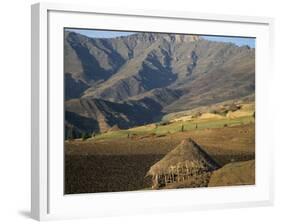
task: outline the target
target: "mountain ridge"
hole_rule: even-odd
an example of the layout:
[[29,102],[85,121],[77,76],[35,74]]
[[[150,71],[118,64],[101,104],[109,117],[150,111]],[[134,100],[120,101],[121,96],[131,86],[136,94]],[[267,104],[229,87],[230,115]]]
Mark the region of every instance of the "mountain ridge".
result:
[[[116,124],[120,128],[126,128],[155,121],[165,114],[185,110],[242,97],[253,94],[255,90],[255,50],[246,46],[240,47],[233,44],[208,41],[194,35],[169,34],[157,33],[136,33],[131,35],[114,38],[91,38],[72,32],[65,32],[65,84],[65,99],[66,111],[96,121],[98,127],[93,128],[93,132],[105,131]],[[134,113],[144,113],[144,116],[133,116]],[[80,105],[76,102],[83,102],[84,106]],[[73,121],[67,121],[70,125]],[[79,133],[83,128],[79,127]]]

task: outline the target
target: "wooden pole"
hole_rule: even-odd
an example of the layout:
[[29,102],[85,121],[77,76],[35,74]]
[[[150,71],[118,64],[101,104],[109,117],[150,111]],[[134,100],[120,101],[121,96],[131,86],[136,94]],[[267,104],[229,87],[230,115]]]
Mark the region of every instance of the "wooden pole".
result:
[[156,174],[156,185],[158,186],[159,185],[158,174]]
[[179,167],[177,163],[177,182],[181,181],[180,180]]

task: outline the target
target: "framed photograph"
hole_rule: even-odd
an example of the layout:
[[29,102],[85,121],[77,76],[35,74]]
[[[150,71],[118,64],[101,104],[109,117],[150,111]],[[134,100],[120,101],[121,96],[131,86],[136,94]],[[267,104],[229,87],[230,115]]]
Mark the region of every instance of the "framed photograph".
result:
[[273,20],[269,18],[177,12],[112,9],[98,9],[94,7],[40,3],[32,5],[32,197],[32,217],[39,220],[107,216],[144,213],[171,212],[199,209],[269,205],[273,203],[272,148],[270,130],[272,123],[270,109],[267,105],[272,75],[271,68],[273,42],[272,38]]

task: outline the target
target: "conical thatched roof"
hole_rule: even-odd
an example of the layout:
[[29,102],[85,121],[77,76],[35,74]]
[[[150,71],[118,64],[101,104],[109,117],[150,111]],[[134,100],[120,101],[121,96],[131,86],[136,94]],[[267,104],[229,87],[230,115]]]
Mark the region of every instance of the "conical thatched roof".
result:
[[173,169],[178,166],[183,166],[193,168],[200,168],[206,171],[212,171],[218,169],[219,165],[211,158],[211,156],[206,153],[196,142],[189,138],[189,139],[183,141],[175,148],[170,152],[161,160],[152,166],[148,172],[147,176],[151,175],[152,176],[156,174],[164,174],[169,173]]

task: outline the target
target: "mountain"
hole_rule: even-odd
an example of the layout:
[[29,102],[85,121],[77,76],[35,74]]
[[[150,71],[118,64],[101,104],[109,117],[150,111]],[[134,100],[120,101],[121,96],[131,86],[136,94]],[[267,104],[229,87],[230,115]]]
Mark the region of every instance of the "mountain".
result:
[[126,128],[159,120],[164,114],[186,110],[221,102],[227,100],[235,99],[254,94],[255,88],[255,50],[246,46],[239,47],[230,43],[215,42],[206,40],[195,35],[189,35],[158,33],[138,33],[127,36],[112,38],[90,38],[77,33],[66,31],[64,45],[65,97],[65,103],[66,113],[73,116],[66,116],[66,127],[73,127],[78,132],[89,131],[87,125],[77,125],[77,120],[88,119],[97,124],[92,126],[92,131],[98,132],[107,130],[116,124],[119,128]]

